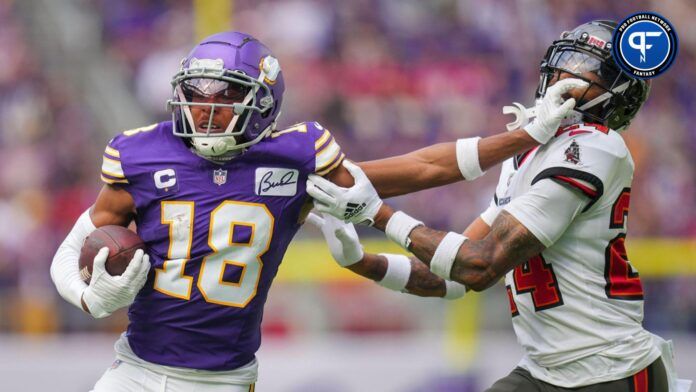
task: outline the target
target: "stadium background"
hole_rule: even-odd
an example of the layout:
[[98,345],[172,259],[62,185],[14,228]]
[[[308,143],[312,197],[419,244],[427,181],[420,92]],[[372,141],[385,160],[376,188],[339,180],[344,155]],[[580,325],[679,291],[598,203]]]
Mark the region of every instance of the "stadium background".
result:
[[[645,327],[675,341],[680,375],[696,378],[696,167],[692,162],[696,146],[696,3],[686,0],[621,2],[527,0],[523,1],[307,0],[168,1],[0,0],[0,8],[0,326],[0,391],[87,391],[113,359],[112,343],[127,321],[124,311],[102,321],[86,316],[58,297],[48,273],[52,255],[78,215],[92,203],[100,186],[99,169],[103,145],[118,132],[169,118],[164,104],[170,93],[169,79],[198,37],[231,27],[251,33],[267,44],[280,60],[287,86],[281,125],[314,119],[331,129],[350,159],[360,161],[402,153],[436,142],[499,132],[510,119],[501,114],[501,107],[513,101],[531,104],[538,75],[538,64],[548,44],[563,30],[596,18],[620,19],[639,10],[657,11],[675,24],[681,47],[674,67],[654,82],[650,99],[625,136],[633,153],[636,168],[630,217],[629,256],[641,273],[647,293]],[[510,371],[522,353],[511,330],[507,300],[502,285],[455,302],[417,298],[390,292],[341,270],[332,262],[316,229],[303,229],[285,259],[266,307],[258,391],[478,391]],[[494,169],[483,179],[395,199],[391,203],[438,228],[461,230],[488,204],[498,175]],[[361,232],[369,250],[397,250],[370,230]]]

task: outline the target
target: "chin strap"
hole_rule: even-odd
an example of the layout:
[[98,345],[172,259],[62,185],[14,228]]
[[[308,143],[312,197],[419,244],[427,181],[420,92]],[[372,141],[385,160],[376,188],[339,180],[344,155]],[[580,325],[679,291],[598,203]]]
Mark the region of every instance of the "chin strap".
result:
[[239,156],[244,153],[247,149],[239,149],[233,150],[218,156],[208,156],[201,153],[194,147],[189,148],[194,154],[211,162],[218,164],[223,164]]
[[[200,139],[196,137],[191,138],[192,149],[198,155],[214,162],[217,160],[227,161],[239,155],[247,150],[251,146],[257,143],[262,139],[268,137],[276,128],[277,121],[274,121],[254,139],[237,145],[235,138],[234,143],[228,143],[224,140],[220,143],[221,147],[225,147],[226,151],[218,155],[206,155],[197,149],[196,139]],[[234,136],[228,136],[224,137],[219,137],[219,139],[223,139],[234,138]],[[202,142],[209,142],[209,138],[202,137]],[[232,149],[228,149],[230,145],[236,148]]]
[[606,92],[600,95],[581,106],[577,109],[586,110],[608,100],[612,97],[612,93],[617,94],[615,93],[620,93],[626,90],[629,86],[631,82],[626,82],[611,90],[611,92]]
[[222,136],[218,137],[192,137],[192,145],[203,154],[214,157],[224,155],[233,150],[237,143],[234,136]]
[[583,122],[583,114],[574,110],[573,109],[562,121],[561,119],[560,127],[565,127]]

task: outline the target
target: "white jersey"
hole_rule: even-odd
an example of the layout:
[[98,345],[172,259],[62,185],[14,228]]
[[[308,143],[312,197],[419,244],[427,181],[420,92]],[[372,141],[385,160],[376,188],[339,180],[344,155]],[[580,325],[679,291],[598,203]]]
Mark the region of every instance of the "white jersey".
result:
[[[507,273],[505,281],[510,301],[514,330],[526,354],[520,364],[536,378],[561,387],[575,387],[624,378],[636,373],[659,357],[659,350],[654,346],[651,334],[643,329],[643,290],[638,272],[629,264],[624,245],[629,202],[634,165],[630,154],[620,134],[600,126],[577,124],[566,128],[547,144],[505,162],[494,199],[498,209],[505,209],[530,230],[546,247],[542,253]],[[552,209],[542,203],[531,207],[519,198],[529,192],[533,185],[550,179],[585,194],[578,208],[558,228],[540,227],[539,211]]]

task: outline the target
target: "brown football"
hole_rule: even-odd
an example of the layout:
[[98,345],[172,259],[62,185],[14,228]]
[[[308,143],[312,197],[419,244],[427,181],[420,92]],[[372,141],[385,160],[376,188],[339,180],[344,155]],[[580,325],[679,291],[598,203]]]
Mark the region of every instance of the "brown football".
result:
[[98,228],[88,235],[84,242],[79,259],[79,263],[80,275],[86,283],[89,283],[92,275],[92,270],[94,258],[100,249],[104,247],[109,247],[109,255],[105,264],[106,270],[110,275],[115,276],[121,275],[125,270],[130,262],[135,252],[139,249],[146,250],[146,246],[140,237],[133,231],[121,226],[113,225],[106,225]]

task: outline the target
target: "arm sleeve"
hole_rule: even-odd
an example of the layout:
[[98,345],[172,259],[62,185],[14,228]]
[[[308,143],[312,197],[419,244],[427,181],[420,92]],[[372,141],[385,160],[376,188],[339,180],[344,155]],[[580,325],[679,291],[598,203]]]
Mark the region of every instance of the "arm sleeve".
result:
[[91,220],[88,209],[80,216],[72,229],[58,249],[53,259],[50,269],[51,278],[55,285],[59,293],[65,300],[82,309],[81,300],[83,291],[87,288],[87,284],[82,280],[79,270],[79,257],[85,238],[96,228]]
[[625,144],[618,134],[605,134],[600,132],[579,130],[580,133],[572,137],[562,136],[551,144],[545,158],[539,167],[539,171],[532,180],[531,185],[548,178],[552,179],[565,186],[583,193],[589,200],[584,207],[585,211],[590,209],[603,195],[607,184],[611,184],[617,171],[628,154]]
[[515,172],[514,157],[503,162],[501,166],[501,170],[496,188],[488,208],[479,216],[490,228],[504,205],[508,202],[500,203],[499,197],[506,195],[509,184],[509,180],[514,173]]
[[504,209],[512,215],[530,231],[540,242],[549,247],[558,240],[570,224],[587,204],[587,196],[581,192],[566,187],[550,179],[546,179],[536,182],[529,191],[523,195],[512,200]]
[[492,226],[493,221],[496,219],[500,211],[500,207],[497,206],[494,199],[492,199],[488,208],[484,212],[480,214],[480,218],[489,226]]

